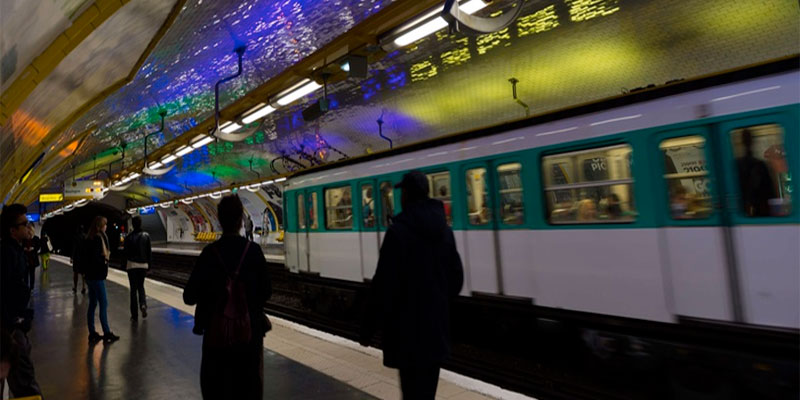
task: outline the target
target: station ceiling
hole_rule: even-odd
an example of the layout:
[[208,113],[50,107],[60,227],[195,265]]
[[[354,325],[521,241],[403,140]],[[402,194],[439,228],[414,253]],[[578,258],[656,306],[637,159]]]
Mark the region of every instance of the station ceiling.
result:
[[[797,54],[800,46],[799,7],[795,0],[758,1],[690,0],[639,1],[627,0],[546,0],[524,2],[522,15],[508,28],[488,35],[467,36],[442,30],[411,45],[389,53],[369,65],[368,77],[335,82],[327,87],[331,110],[313,122],[305,122],[300,113],[321,95],[320,91],[276,112],[250,127],[256,132],[243,142],[215,142],[180,159],[173,171],[158,177],[144,177],[125,194],[137,203],[161,201],[195,191],[236,184],[286,171],[287,164],[271,161],[285,154],[304,164],[312,164],[300,151],[323,163],[386,149],[389,144],[378,136],[378,118],[383,120],[382,130],[397,146],[494,125],[613,96],[638,88],[679,79],[687,79]],[[157,134],[148,145],[152,149],[172,142],[213,116],[214,82],[236,71],[235,45],[246,44],[243,75],[222,87],[221,108],[232,104],[337,38],[351,34],[354,27],[380,15],[393,2],[373,0],[219,2],[207,0],[176,2],[134,0],[124,5],[59,64],[57,69],[27,97],[2,126],[2,156],[21,155],[13,178],[3,172],[3,194],[12,190],[5,181],[20,178],[42,147],[45,157],[30,174],[33,184],[16,188],[12,198],[30,202],[41,188],[55,188],[70,178],[102,177],[143,158],[143,135],[159,130],[159,111],[166,110],[164,133]],[[148,52],[129,81],[90,107],[84,107],[88,99],[129,72],[144,52]],[[496,0],[479,14],[490,17],[508,9],[511,1]],[[518,79],[517,92],[529,111],[513,100],[510,78]],[[161,28],[167,30],[150,49],[146,48]],[[83,1],[64,1],[80,11]],[[45,39],[54,32],[36,32]],[[4,78],[7,48],[3,46]]]

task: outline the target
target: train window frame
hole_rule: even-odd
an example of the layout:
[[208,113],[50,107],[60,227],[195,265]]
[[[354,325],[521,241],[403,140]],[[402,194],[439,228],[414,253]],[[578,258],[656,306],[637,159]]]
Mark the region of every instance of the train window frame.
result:
[[[525,174],[524,176],[525,165],[522,160],[514,159],[505,159],[503,160],[495,160],[492,167],[496,183],[493,188],[497,204],[497,220],[499,225],[506,228],[519,228],[524,227],[527,221],[527,206],[525,184]],[[505,220],[505,214],[503,208],[504,196],[510,192],[520,192],[519,199],[521,203],[521,216],[517,223],[510,223]],[[503,183],[501,176],[501,168],[518,165],[516,171],[519,182],[519,187],[510,189],[502,189]]]
[[[445,214],[448,226],[452,227],[454,222],[453,209],[454,198],[453,193],[453,175],[449,169],[440,169],[423,170],[422,171],[428,181],[429,189],[429,197],[436,200],[442,201],[445,210]],[[447,178],[448,196],[439,196],[435,191],[436,187],[435,184],[436,178],[446,175]],[[447,199],[446,201],[441,199]]]
[[[330,231],[352,231],[355,225],[354,220],[355,216],[352,198],[352,185],[348,184],[341,185],[326,187],[323,190],[323,208],[325,224],[325,230]],[[349,210],[349,221],[350,225],[347,227],[332,227],[329,213],[333,207],[337,210]],[[347,190],[343,193],[350,193],[350,204],[332,206],[329,205],[329,198],[328,194],[336,190]],[[344,194],[342,194],[342,199],[344,199]]]
[[[378,205],[378,201],[376,201],[376,185],[374,181],[366,181],[358,183],[358,191],[361,195],[360,200],[360,225],[360,229],[366,231],[373,231],[379,228]],[[365,210],[365,188],[370,188],[372,195],[371,200],[371,209],[373,218],[371,227],[367,225]]]
[[[736,200],[732,207],[736,215],[745,220],[756,222],[760,220],[774,221],[791,217],[797,214],[797,203],[792,201],[791,194],[797,185],[791,177],[786,183],[790,189],[788,210],[780,214],[773,213],[773,203],[768,201],[769,215],[751,215],[746,212],[743,202],[743,194],[739,173],[740,148],[736,145],[741,142],[741,136],[746,129],[775,126],[779,129],[778,136],[780,137],[782,162],[787,167],[787,171],[791,176],[792,166],[791,141],[787,131],[787,127],[782,121],[766,119],[760,120],[739,121],[736,125],[724,126],[722,130],[727,140],[724,151],[730,158],[733,167],[730,174],[731,184],[734,189]],[[759,158],[760,161],[766,165],[772,178],[774,178],[775,166]],[[780,181],[776,188],[781,189]]]
[[[715,175],[713,161],[709,149],[710,144],[705,132],[693,129],[674,132],[670,135],[659,137],[657,146],[662,158],[657,162],[661,163],[660,175],[665,198],[665,212],[672,223],[680,222],[685,223],[691,222],[706,223],[715,216],[714,204],[718,195],[715,191],[714,184]],[[697,190],[697,177],[705,180],[706,190],[708,194],[705,204],[706,208],[700,208],[706,212],[698,216],[686,212],[682,218],[675,214],[683,210],[675,205],[673,198],[674,194],[669,183],[674,180],[680,180],[681,186],[685,188],[684,180],[691,179],[695,193]],[[665,150],[678,147],[674,144],[668,147],[669,142],[679,143],[683,146],[697,144],[699,140],[703,148],[699,151],[702,156],[702,166],[694,166],[690,164],[692,171],[681,171],[670,172],[667,167],[668,157],[674,169],[678,167]],[[691,205],[687,199],[686,210]],[[696,170],[701,167],[701,170]]]
[[[465,205],[462,214],[466,221],[468,227],[474,229],[492,229],[497,224],[495,215],[492,196],[494,195],[492,179],[491,175],[494,168],[486,162],[475,164],[471,163],[464,166],[462,172],[463,186],[463,190]],[[483,170],[483,177],[484,185],[483,190],[484,200],[483,208],[479,211],[470,212],[470,204],[473,195],[471,191],[469,177],[470,171]],[[472,217],[479,218],[484,210],[486,211],[486,220],[481,223],[475,223]]]
[[309,215],[308,229],[313,231],[317,231],[320,229],[319,220],[319,196],[317,190],[313,190],[306,193],[310,196],[310,199],[307,199],[310,205],[306,211]]
[[[392,218],[394,217],[397,206],[394,183],[391,179],[378,179],[378,188],[381,202],[380,210],[379,227],[383,229],[388,229],[392,222]],[[390,207],[386,207],[383,198],[384,193],[391,195],[391,197],[387,196],[391,201]],[[388,185],[388,190],[385,192],[383,190],[385,186],[383,185]]]
[[297,218],[298,230],[303,230],[303,231],[307,229],[306,216],[306,205],[305,203],[306,199],[303,191],[297,193],[296,199],[296,203],[297,211],[296,209]]
[[[636,224],[640,219],[640,208],[636,206],[636,192],[634,166],[633,161],[634,145],[626,141],[614,141],[578,147],[556,149],[540,153],[539,162],[541,184],[542,204],[544,215],[544,221],[550,226],[557,226],[566,227],[570,226],[599,225],[614,226]],[[629,210],[622,214],[625,218],[613,219],[604,219],[595,217],[591,220],[582,221],[576,220],[553,221],[549,192],[585,189],[616,186],[627,186],[627,200]],[[548,161],[557,157],[564,158],[570,156],[574,157],[606,151],[616,150],[617,149],[627,149],[628,167],[628,177],[620,179],[581,180],[581,182],[561,184],[547,184],[551,179],[548,175]],[[573,204],[569,211],[571,212],[575,205],[583,202],[585,199]],[[592,203],[596,212],[599,205]],[[580,213],[580,205],[575,211]],[[589,159],[582,159],[583,163]],[[571,198],[574,192],[570,192]],[[577,176],[583,175],[584,171]]]

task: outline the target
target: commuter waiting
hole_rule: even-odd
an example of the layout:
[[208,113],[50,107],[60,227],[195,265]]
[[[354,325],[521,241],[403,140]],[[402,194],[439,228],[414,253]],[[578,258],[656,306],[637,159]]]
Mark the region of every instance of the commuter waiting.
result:
[[133,231],[125,238],[124,250],[126,265],[130,286],[130,301],[131,321],[136,322],[138,319],[138,311],[140,308],[143,319],[147,317],[147,311],[146,298],[144,284],[145,277],[152,261],[151,252],[151,244],[149,234],[142,230],[142,221],[141,217],[137,216],[132,219]]
[[79,277],[80,277],[82,284],[81,293],[86,294],[86,282],[84,272],[83,264],[80,259],[80,251],[83,243],[86,238],[84,226],[80,224],[73,238],[73,244],[71,258],[71,262],[73,270],[73,285],[72,292],[77,293],[77,285]]
[[201,391],[204,399],[262,399],[263,385],[263,337],[271,327],[262,309],[272,293],[266,262],[261,247],[240,236],[244,212],[240,199],[236,195],[223,198],[218,205],[218,217],[224,233],[219,240],[205,247],[196,262],[183,294],[185,304],[196,305],[194,333],[203,335],[202,356],[200,371]]
[[30,330],[33,313],[28,307],[31,292],[26,282],[28,262],[22,246],[23,242],[33,237],[33,230],[26,216],[26,207],[20,204],[4,205],[0,218],[0,277],[0,328],[8,344],[3,342],[3,352],[7,361],[8,372],[3,365],[3,372],[12,394],[18,397],[40,395],[41,391],[35,377],[33,364],[30,355],[32,349],[26,333]]
[[[87,316],[90,343],[96,343],[102,340],[108,343],[118,340],[120,338],[112,333],[109,327],[107,319],[107,308],[108,304],[105,283],[108,273],[108,263],[110,255],[108,240],[105,233],[107,226],[107,218],[98,215],[93,221],[88,234],[81,247],[79,261],[84,265],[84,271],[89,290],[89,306]],[[95,329],[95,310],[99,302],[100,308],[100,320],[104,335],[100,336]]]

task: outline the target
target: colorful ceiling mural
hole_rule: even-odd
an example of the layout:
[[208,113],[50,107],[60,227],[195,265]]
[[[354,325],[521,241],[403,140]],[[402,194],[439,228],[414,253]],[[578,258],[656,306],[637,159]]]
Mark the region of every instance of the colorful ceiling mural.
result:
[[[214,142],[180,159],[176,168],[161,176],[141,178],[129,191],[138,201],[148,198],[157,201],[272,175],[300,165],[309,166],[385,149],[389,143],[378,136],[378,127],[396,146],[502,123],[616,95],[651,85],[691,78],[797,54],[800,27],[795,20],[800,11],[797,1],[672,0],[653,2],[609,0],[525,1],[522,14],[512,25],[496,33],[474,36],[439,31],[409,46],[393,51],[370,65],[367,78],[343,80],[328,86],[329,111],[311,123],[304,120],[301,111],[320,96],[321,90],[248,126],[256,132],[244,142]],[[166,128],[147,145],[153,148],[168,143],[213,114],[213,83],[236,70],[234,47],[245,43],[244,74],[224,86],[221,98],[223,108],[382,9],[390,1],[246,1],[235,3],[190,0],[173,26],[130,83],[85,114],[63,134],[60,144],[71,146],[77,136],[93,126],[97,129],[81,144],[75,171],[77,177],[98,176],[103,169],[110,173],[143,157],[143,134],[157,131],[160,111],[166,109]],[[477,14],[483,16],[499,15],[512,3],[497,0]],[[511,78],[517,79],[517,93],[528,109],[513,100]],[[296,162],[284,162],[280,157],[288,156]]]

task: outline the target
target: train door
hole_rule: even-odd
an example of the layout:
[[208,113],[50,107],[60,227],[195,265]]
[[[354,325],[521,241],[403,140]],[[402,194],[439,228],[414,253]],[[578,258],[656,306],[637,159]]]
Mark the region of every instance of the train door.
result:
[[311,232],[318,230],[318,215],[317,211],[318,205],[316,192],[311,190],[301,190],[297,192],[297,207],[298,219],[297,250],[298,260],[297,264],[300,271],[311,272],[311,267],[310,255],[311,249]]
[[464,231],[464,239],[465,255],[470,284],[472,292],[491,293],[503,293],[502,280],[499,257],[497,232],[498,224],[495,212],[493,182],[490,163],[486,162],[466,164],[462,169],[465,185],[466,203],[463,209],[466,214],[466,224]]
[[723,156],[725,185],[729,190],[726,212],[731,232],[732,251],[731,256],[735,262],[741,301],[741,320],[746,323],[800,329],[800,258],[796,247],[800,241],[800,215],[792,195],[797,189],[796,177],[800,170],[800,134],[795,110],[730,121],[719,125],[717,152]]
[[653,158],[658,176],[655,180],[658,189],[656,202],[662,228],[659,238],[670,273],[674,311],[677,316],[719,320],[734,320],[737,300],[735,277],[730,269],[728,234],[724,225],[724,212],[721,207],[722,182],[719,178],[717,155],[707,125],[664,132],[654,136],[651,147],[658,156]]
[[361,200],[359,234],[361,261],[362,277],[366,279],[371,279],[374,275],[377,265],[380,243],[379,225],[380,215],[380,205],[381,201],[375,180],[360,181],[358,185]]
[[523,183],[531,180],[526,177],[530,172],[523,169],[523,163],[521,157],[508,157],[501,159],[495,160],[490,164],[492,173],[491,185],[494,193],[494,213],[497,217],[494,223],[494,235],[497,254],[497,273],[501,293],[508,295],[520,297],[530,297],[536,292],[535,285],[530,269],[535,255],[530,244],[531,236],[526,224],[526,218],[527,214],[525,197],[530,195],[524,192]]

